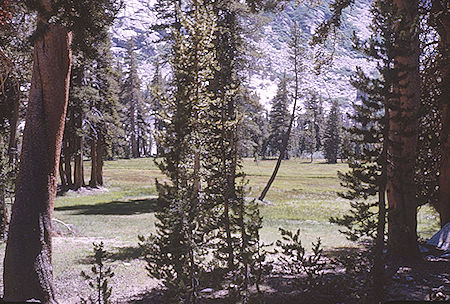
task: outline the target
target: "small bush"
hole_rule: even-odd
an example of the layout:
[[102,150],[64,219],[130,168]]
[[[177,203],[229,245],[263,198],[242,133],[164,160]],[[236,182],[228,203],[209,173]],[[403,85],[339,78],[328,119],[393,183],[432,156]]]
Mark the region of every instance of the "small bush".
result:
[[109,287],[109,280],[114,276],[114,272],[112,271],[111,267],[105,267],[104,263],[106,252],[104,249],[104,242],[98,243],[93,243],[94,249],[94,254],[95,260],[91,269],[92,274],[90,275],[86,274],[83,270],[80,275],[87,281],[90,288],[94,292],[94,296],[90,295],[87,299],[81,298],[81,303],[86,304],[107,304],[112,303],[110,299],[112,291],[112,287]]
[[321,247],[321,241],[319,237],[316,243],[312,242],[312,254],[307,256],[305,248],[302,244],[300,237],[300,230],[298,229],[295,233],[291,231],[279,228],[283,239],[277,241],[276,244],[281,250],[276,250],[280,255],[279,259],[283,270],[292,275],[298,276],[302,274],[306,274],[306,284],[310,286],[318,286],[323,284],[323,271],[325,270],[326,264],[322,257],[323,250]]

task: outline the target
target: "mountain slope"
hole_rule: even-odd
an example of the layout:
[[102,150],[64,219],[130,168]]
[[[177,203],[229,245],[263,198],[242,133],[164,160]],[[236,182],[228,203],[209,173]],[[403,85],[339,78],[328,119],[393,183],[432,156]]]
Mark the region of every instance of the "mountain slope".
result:
[[[288,42],[292,25],[297,22],[302,29],[305,40],[309,40],[317,25],[330,16],[328,5],[331,0],[323,0],[321,4],[313,6],[288,4],[283,11],[274,13],[265,14],[263,18],[270,20],[261,27],[259,35],[253,36],[248,43],[256,46],[261,50],[263,57],[257,60],[260,68],[251,72],[250,86],[258,92],[263,103],[267,105],[269,101],[275,94],[278,78],[285,72],[290,75],[290,68]],[[347,105],[356,98],[356,92],[349,83],[349,78],[357,65],[373,69],[362,56],[351,49],[351,37],[354,30],[360,37],[369,37],[368,27],[371,18],[369,12],[370,0],[357,0],[353,7],[344,11],[343,21],[336,43],[330,43],[327,49],[328,53],[334,52],[334,58],[331,65],[321,70],[321,75],[314,74],[314,58],[305,59],[307,69],[302,76],[302,87],[311,88],[319,92],[324,99],[337,98],[343,105]],[[126,0],[124,9],[118,18],[112,30],[113,50],[118,57],[123,57],[127,40],[131,38],[135,39],[140,67],[140,75],[146,83],[152,78],[154,60],[164,46],[157,47],[158,33],[150,32],[151,25],[157,22],[155,14],[150,10],[154,1],[140,0]]]

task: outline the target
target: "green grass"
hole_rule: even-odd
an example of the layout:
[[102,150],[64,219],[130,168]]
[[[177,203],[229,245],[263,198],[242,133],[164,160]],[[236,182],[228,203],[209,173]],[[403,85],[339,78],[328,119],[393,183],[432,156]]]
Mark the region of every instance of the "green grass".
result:
[[[82,270],[88,270],[92,252],[92,241],[103,241],[116,275],[112,282],[115,295],[130,296],[156,284],[146,274],[144,262],[137,259],[139,253],[137,235],[147,235],[155,230],[155,221],[154,210],[156,194],[155,179],[165,180],[152,159],[135,159],[129,160],[106,161],[104,171],[105,189],[76,192],[71,191],[56,199],[54,217],[62,222],[75,226],[78,235],[54,237],[54,270],[58,295],[63,303],[72,303],[77,301],[79,295],[86,295],[87,290],[79,275]],[[261,232],[262,239],[269,244],[279,238],[278,227],[292,230],[301,229],[303,242],[308,249],[319,236],[326,249],[357,246],[338,232],[339,227],[328,222],[329,217],[342,215],[348,211],[349,202],[338,197],[337,192],[342,190],[336,172],[348,170],[346,164],[331,165],[318,162],[311,163],[303,160],[293,159],[283,162],[277,177],[266,197],[267,203],[261,206],[261,213],[264,217],[264,226]],[[263,161],[255,162],[247,158],[243,163],[243,170],[248,180],[247,197],[258,197],[273,170],[276,161]],[[438,220],[434,211],[428,207],[422,207],[419,212],[419,231],[422,237],[428,237],[439,229]],[[85,173],[89,174],[89,163],[86,163]],[[4,244],[0,248],[4,252]]]

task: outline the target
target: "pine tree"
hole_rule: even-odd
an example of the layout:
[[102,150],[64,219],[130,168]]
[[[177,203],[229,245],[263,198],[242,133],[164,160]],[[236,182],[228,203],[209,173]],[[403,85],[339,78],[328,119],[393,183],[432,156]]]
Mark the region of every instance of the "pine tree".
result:
[[[430,204],[439,212],[439,176],[440,178],[439,168],[441,161],[440,136],[442,129],[441,113],[438,102],[440,93],[439,72],[439,52],[438,43],[433,35],[436,32],[432,25],[436,20],[430,20],[430,17],[425,14],[421,18],[420,40],[422,53],[421,54],[421,82],[422,88],[427,88],[421,90],[421,104],[419,114],[419,132],[417,154],[415,179],[417,186],[417,201],[419,205]],[[430,9],[424,2],[422,10],[427,11]]]
[[[87,118],[90,106],[90,101],[97,98],[97,90],[90,85],[94,83],[93,74],[93,59],[87,56],[82,51],[76,51],[73,57],[73,64],[69,94],[69,100],[65,126],[62,154],[60,164],[60,176],[62,181],[66,181],[66,186],[77,190],[86,185],[84,178],[84,164],[83,160],[86,140],[91,132],[91,125],[87,124],[87,129],[83,123],[89,120]],[[72,157],[74,162],[73,179],[71,177],[72,171],[71,167]],[[74,181],[71,186],[70,180]]]
[[170,62],[173,70],[172,94],[161,101],[163,105],[162,118],[167,121],[164,134],[158,134],[164,149],[163,160],[158,163],[160,169],[168,176],[170,183],[161,184],[157,182],[157,188],[159,195],[157,217],[159,221],[157,225],[158,233],[147,240],[141,239],[148,248],[147,254],[148,269],[151,275],[162,279],[167,289],[166,296],[174,302],[196,303],[199,297],[198,290],[204,266],[201,262],[205,255],[204,238],[209,218],[205,218],[211,210],[203,200],[202,187],[207,181],[201,163],[206,156],[204,148],[204,134],[206,109],[212,101],[207,87],[213,76],[215,54],[211,46],[217,19],[201,1],[194,1],[190,13],[180,13],[183,30],[172,27],[172,57]]
[[5,256],[4,269],[4,300],[23,302],[30,298],[38,299],[46,303],[55,303],[51,257],[51,222],[56,191],[56,178],[68,98],[70,74],[72,30],[75,38],[72,47],[80,46],[89,47],[90,41],[95,40],[99,28],[111,23],[118,10],[115,1],[60,1],[54,6],[47,0],[40,1],[26,1],[28,8],[37,12],[38,25],[33,38],[34,46],[34,61],[30,95],[27,112],[19,171]]
[[107,148],[111,146],[113,139],[119,131],[120,123],[118,112],[120,107],[118,99],[118,85],[115,79],[115,72],[112,66],[113,58],[111,51],[111,41],[108,32],[105,32],[103,39],[98,42],[98,56],[95,60],[94,80],[93,85],[98,94],[98,98],[94,98],[90,106],[89,115],[86,119],[91,119],[91,163],[91,178],[89,183],[91,187],[103,186],[103,160],[108,152]]
[[[269,148],[273,156],[279,154],[282,149],[283,140],[286,133],[289,127],[289,117],[290,117],[288,108],[289,104],[288,89],[288,80],[285,74],[279,84],[277,94],[271,102],[272,106],[269,115],[269,126],[270,130],[269,141]],[[288,155],[287,150],[284,156],[283,154],[283,159],[288,159]]]
[[[342,184],[350,190],[341,196],[352,200],[357,199],[361,201],[351,202],[352,212],[340,219],[332,218],[331,221],[347,227],[349,229],[345,233],[354,240],[367,236],[375,239],[374,258],[372,271],[373,287],[373,297],[379,302],[383,297],[383,275],[384,271],[383,250],[385,243],[386,201],[389,174],[388,152],[392,145],[397,145],[389,135],[392,122],[392,109],[398,109],[399,99],[398,91],[394,90],[400,76],[399,68],[394,64],[398,50],[394,47],[399,38],[395,23],[398,17],[397,10],[393,2],[377,1],[372,4],[372,12],[374,16],[372,29],[373,33],[367,45],[356,45],[362,49],[372,58],[378,60],[378,66],[379,78],[370,78],[359,68],[356,76],[352,82],[354,86],[362,92],[360,104],[354,104],[355,113],[352,117],[356,125],[349,130],[353,137],[352,141],[362,147],[362,153],[356,153],[350,154],[349,161],[350,173],[340,174]],[[373,201],[368,198],[377,195],[377,200]]]
[[[155,62],[155,69],[154,76],[150,85],[148,89],[149,90],[148,99],[149,99],[151,116],[153,121],[154,134],[163,132],[164,128],[164,122],[161,118],[161,111],[163,110],[162,106],[160,102],[161,96],[165,90],[165,85],[164,80],[161,74],[160,67],[159,58],[157,58]],[[163,150],[159,140],[156,136],[155,138],[156,154],[157,157],[163,154]]]
[[416,197],[417,189],[415,182],[415,161],[417,157],[418,117],[418,111],[420,104],[419,50],[418,31],[418,1],[392,0],[400,16],[395,24],[396,40],[394,45],[395,59],[394,65],[398,72],[397,82],[393,85],[393,91],[398,95],[398,99],[394,105],[390,107],[389,119],[390,117],[389,139],[394,143],[388,146],[387,159],[388,169],[387,190],[389,209],[388,234],[388,242],[389,250],[394,259],[411,260],[419,258],[419,251],[417,239],[417,201]]
[[[244,175],[241,170],[241,159],[238,153],[241,139],[239,135],[239,119],[244,114],[240,112],[239,95],[242,82],[241,71],[244,67],[242,29],[241,24],[242,4],[237,1],[211,1],[217,20],[217,29],[215,34],[214,47],[216,52],[218,69],[215,70],[215,75],[210,88],[215,100],[211,105],[210,111],[207,143],[209,160],[206,165],[209,172],[207,192],[211,201],[215,205],[213,214],[221,214],[212,231],[217,236],[214,247],[216,256],[221,263],[217,266],[225,273],[232,276],[239,287],[241,300],[245,302],[248,300],[250,286],[256,283],[262,274],[260,267],[264,257],[259,238],[259,228],[261,220],[256,202],[245,202],[244,196],[246,183]],[[251,261],[261,262],[257,265]]]
[[136,55],[134,50],[135,46],[133,39],[130,39],[127,44],[127,55],[125,59],[125,63],[128,69],[125,80],[123,84],[121,100],[123,102],[125,109],[124,122],[126,134],[129,134],[130,151],[131,157],[135,158],[140,157],[139,142],[139,136],[142,118],[142,95],[140,90],[141,84],[137,69],[137,62]]
[[306,111],[306,125],[305,140],[306,150],[309,151],[310,155],[311,162],[313,162],[314,153],[321,150],[322,144],[322,134],[323,112],[322,99],[319,95],[318,97],[316,92],[310,91],[307,96],[304,106]]
[[[198,296],[197,290],[204,283],[206,272],[215,274],[214,280],[219,283],[226,277],[239,286],[239,296],[245,303],[248,299],[250,286],[261,281],[264,270],[263,263],[265,256],[259,240],[261,220],[256,202],[246,202],[244,198],[245,183],[240,170],[239,143],[237,134],[239,126],[238,99],[240,82],[239,71],[240,53],[238,48],[241,42],[237,11],[232,9],[226,1],[208,4],[201,1],[192,1],[176,13],[180,21],[181,29],[175,24],[170,27],[173,39],[169,40],[172,49],[171,62],[172,72],[172,82],[165,95],[156,94],[162,106],[161,117],[164,122],[164,131],[157,135],[163,149],[163,160],[158,166],[170,179],[170,183],[157,184],[159,195],[158,234],[147,239],[141,238],[142,245],[146,247],[149,274],[163,280],[168,289],[167,296],[191,303],[197,301]],[[211,263],[201,263],[208,251],[218,259]]]
[[[436,98],[441,114],[442,127],[439,137],[439,143],[441,158],[439,168],[439,175],[438,179],[439,187],[439,195],[437,205],[437,209],[440,215],[441,227],[450,222],[450,209],[449,205],[450,195],[450,135],[449,131],[450,127],[450,104],[448,100],[449,92],[448,84],[450,77],[450,70],[448,65],[450,49],[450,27],[448,5],[445,1],[437,0],[433,0],[432,3],[428,23],[432,25],[439,35],[437,65],[438,77],[430,77],[439,80],[438,85],[438,91]],[[428,8],[426,4],[424,6]]]
[[296,110],[297,112],[297,104],[299,100],[300,94],[300,77],[303,70],[302,57],[304,54],[304,50],[302,41],[301,37],[301,33],[297,23],[296,22],[292,28],[291,39],[289,43],[290,49],[290,59],[293,64],[294,83],[293,105],[292,112],[289,123],[288,128],[284,135],[283,140],[278,159],[273,172],[265,187],[259,196],[259,200],[263,200],[271,186],[276,177],[278,171],[281,165],[282,159],[287,150],[290,136],[292,130],[294,125]]
[[247,88],[241,88],[239,96],[239,111],[243,116],[240,122],[239,131],[240,136],[239,141],[239,154],[244,157],[253,157],[256,161],[258,158],[263,156],[263,147],[266,141],[268,141],[268,136],[269,124],[265,117],[266,111],[260,102],[258,96]]
[[[417,189],[414,179],[417,154],[418,122],[418,111],[420,104],[419,49],[418,29],[419,25],[419,1],[393,0],[385,5],[393,4],[398,11],[394,31],[396,37],[393,45],[395,60],[394,65],[400,75],[392,81],[393,89],[397,95],[397,100],[389,107],[390,117],[389,140],[393,143],[388,146],[387,156],[388,171],[387,181],[389,210],[388,233],[388,241],[391,255],[395,259],[412,260],[419,256],[417,237]],[[351,5],[354,1],[337,0],[331,4],[333,15],[319,27],[314,38],[314,43],[320,43],[324,41],[332,29],[339,26],[343,9]],[[440,6],[440,1],[432,1],[432,5]],[[439,10],[445,16],[444,9]]]
[[332,104],[330,111],[327,118],[323,138],[323,145],[325,157],[328,163],[337,163],[337,159],[340,153],[341,143],[342,142],[341,135],[341,126],[342,128],[341,116],[338,103],[335,100]]
[[27,17],[28,12],[22,3],[3,1],[1,8],[0,19],[4,18],[0,25],[0,143],[0,160],[1,164],[0,175],[0,238],[3,239],[6,235],[8,221],[7,206],[6,208],[7,200],[13,204],[15,183],[17,174],[19,154],[18,147],[18,134],[17,130],[22,112],[21,108],[28,96],[28,91],[24,92],[21,88],[26,87],[30,81],[31,75],[30,73],[32,57],[31,46],[27,38],[32,34],[32,29],[35,19],[31,17]]

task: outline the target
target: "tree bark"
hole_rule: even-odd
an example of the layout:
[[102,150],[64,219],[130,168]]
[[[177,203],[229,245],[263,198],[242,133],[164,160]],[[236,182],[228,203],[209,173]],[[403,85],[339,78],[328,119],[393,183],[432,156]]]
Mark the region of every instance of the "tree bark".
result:
[[407,0],[394,0],[404,23],[401,28],[397,24],[397,32],[403,31],[406,36],[399,39],[396,45],[398,55],[395,59],[395,64],[399,72],[399,80],[393,91],[398,95],[396,105],[391,107],[389,116],[390,120],[388,159],[388,168],[387,193],[389,210],[388,233],[388,244],[391,256],[395,259],[406,260],[413,260],[419,256],[417,237],[417,214],[416,187],[414,179],[415,171],[414,167],[416,156],[418,133],[418,111],[420,104],[420,82],[418,66],[419,60],[419,45],[418,36],[414,31],[414,23],[418,14],[418,2]]
[[137,134],[136,130],[137,126],[136,121],[137,117],[136,116],[136,109],[135,100],[132,100],[130,106],[130,110],[131,130],[131,139],[132,157],[134,158],[138,158],[139,156],[139,151]]
[[374,303],[381,303],[384,299],[384,273],[385,263],[383,258],[385,245],[386,208],[386,195],[387,173],[387,154],[389,141],[387,139],[389,133],[390,125],[389,108],[388,104],[389,100],[385,97],[384,108],[385,111],[384,116],[384,120],[385,124],[383,132],[383,143],[381,156],[377,163],[381,166],[381,175],[378,182],[378,205],[377,228],[377,232],[375,242],[373,269],[373,282],[374,286],[373,291],[373,295]]
[[[84,176],[83,159],[83,147],[84,141],[82,137],[75,131],[74,134],[74,151],[75,155],[74,162],[74,190],[77,190],[85,186]],[[80,107],[77,107],[73,110],[77,112],[74,119],[75,121],[75,130],[78,130],[82,129],[82,111]]]
[[97,157],[96,140],[93,138],[91,142],[91,175],[90,179],[89,186],[94,188],[98,187],[97,172]]
[[10,126],[9,135],[8,151],[9,159],[10,163],[16,162],[18,153],[17,148],[17,131],[19,116],[20,94],[19,85],[17,84],[14,89],[15,95],[11,98],[12,102],[9,119],[8,117]]
[[59,174],[61,182],[61,187],[64,189],[66,189],[68,185],[67,186],[67,182],[65,172],[63,166],[63,155],[61,155],[59,163]]
[[[51,237],[51,222],[56,192],[57,173],[59,162],[68,99],[71,59],[71,34],[63,26],[49,25],[46,32],[34,43],[34,62],[30,95],[26,118],[19,172],[17,181],[15,202],[12,209],[12,214],[4,262],[4,300],[22,302],[30,298],[38,299],[45,303],[56,303],[53,280]],[[39,13],[37,21],[46,22]]]
[[83,151],[79,150],[75,157],[74,168],[74,190],[77,190],[81,188],[85,185],[84,179],[83,160]]
[[447,99],[443,105],[442,103],[442,119],[443,125],[441,136],[441,163],[439,172],[440,172],[438,183],[439,183],[438,210],[440,217],[440,223],[442,228],[446,223],[450,222],[450,134],[449,130],[450,126],[450,113],[448,97],[450,95],[445,95],[444,99]]
[[441,90],[439,98],[439,103],[441,110],[442,128],[440,136],[441,161],[440,165],[438,182],[439,184],[439,192],[437,209],[440,215],[440,222],[442,227],[450,221],[450,129],[450,101],[449,97],[450,65],[449,59],[450,49],[450,15],[446,1],[440,0],[434,0],[432,6],[432,11],[436,16],[435,27],[440,37],[439,45],[440,59],[439,65],[441,80]]
[[0,186],[0,238],[2,241],[6,237],[7,221],[8,217],[7,214],[6,201],[5,190],[4,188]]
[[96,163],[97,167],[96,171],[97,177],[97,181],[98,185],[103,186],[103,162],[104,142],[103,138],[99,138],[98,142],[97,140],[96,151],[96,155],[97,159]]
[[72,176],[72,172],[71,161],[72,157],[71,136],[70,137],[68,133],[67,139],[63,141],[64,149],[64,170],[66,178],[67,185],[69,188],[73,187]]

